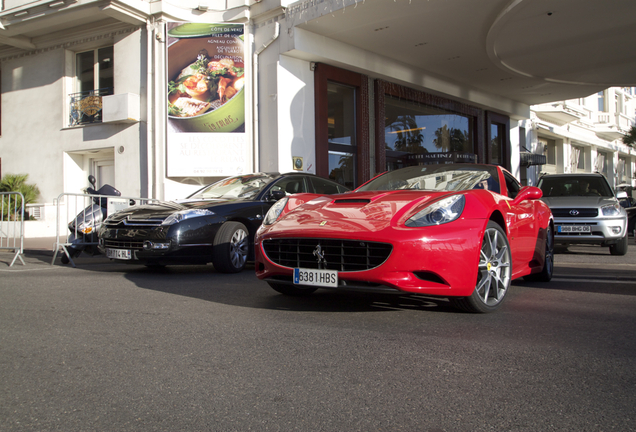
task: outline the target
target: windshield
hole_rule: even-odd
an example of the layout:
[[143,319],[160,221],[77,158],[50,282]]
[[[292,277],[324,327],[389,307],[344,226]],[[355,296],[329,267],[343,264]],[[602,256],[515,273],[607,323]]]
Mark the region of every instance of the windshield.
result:
[[212,184],[196,192],[187,198],[191,199],[203,199],[226,198],[250,198],[256,195],[268,184],[273,181],[276,177],[268,174],[261,173],[257,174],[247,175],[232,177],[228,178]]
[[612,197],[614,196],[607,182],[602,177],[582,176],[560,176],[558,177],[543,177],[539,182],[538,186],[542,191],[544,197],[575,196],[591,196]]
[[376,191],[408,189],[438,191],[457,191],[473,189],[487,189],[500,194],[497,168],[493,166],[466,164],[442,164],[436,165],[414,166],[388,172],[378,177],[357,189],[357,191]]

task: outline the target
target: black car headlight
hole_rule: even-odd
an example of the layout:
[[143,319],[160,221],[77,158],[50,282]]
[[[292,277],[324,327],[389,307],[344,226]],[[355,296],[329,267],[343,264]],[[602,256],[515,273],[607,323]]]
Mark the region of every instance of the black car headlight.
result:
[[77,230],[82,233],[85,234],[90,234],[95,228],[92,221],[89,221],[91,220],[80,223]]
[[172,214],[162,222],[162,225],[171,225],[193,217],[210,216],[215,215],[212,211],[205,209],[189,209],[187,210],[183,210]]
[[465,203],[465,196],[460,194],[451,196],[440,200],[433,203],[417,213],[406,221],[405,225],[409,227],[422,227],[438,225],[454,221],[460,217],[463,211]]
[[266,215],[263,221],[263,225],[270,225],[274,223],[280,216],[286,205],[288,201],[288,196],[277,201],[270,209]]

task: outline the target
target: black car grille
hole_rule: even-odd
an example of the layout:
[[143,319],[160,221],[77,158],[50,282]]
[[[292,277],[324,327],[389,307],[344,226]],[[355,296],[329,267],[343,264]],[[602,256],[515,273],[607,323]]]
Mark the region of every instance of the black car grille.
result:
[[[284,267],[295,268],[327,269],[341,271],[360,271],[367,270],[377,267],[387,260],[392,250],[392,245],[385,243],[361,241],[357,240],[323,239],[304,239],[273,239],[263,241],[263,248],[268,258],[275,263]],[[318,256],[322,254],[323,259],[319,260]]]
[[598,217],[598,208],[557,208],[555,209],[551,209],[554,217]]
[[164,218],[158,219],[131,219],[127,218],[119,221],[111,221],[107,220],[104,225],[108,228],[133,227],[153,227],[160,226],[164,220]]
[[107,248],[120,249],[143,250],[143,241],[127,241],[115,240],[103,239],[103,246]]

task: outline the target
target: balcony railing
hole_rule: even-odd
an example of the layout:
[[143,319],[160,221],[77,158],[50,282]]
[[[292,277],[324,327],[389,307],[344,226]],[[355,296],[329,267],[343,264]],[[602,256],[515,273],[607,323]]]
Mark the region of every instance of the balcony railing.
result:
[[102,123],[102,97],[113,94],[113,88],[103,88],[100,89],[75,93],[69,95],[70,103],[70,115],[69,122],[70,126],[74,126],[86,124],[98,123]]

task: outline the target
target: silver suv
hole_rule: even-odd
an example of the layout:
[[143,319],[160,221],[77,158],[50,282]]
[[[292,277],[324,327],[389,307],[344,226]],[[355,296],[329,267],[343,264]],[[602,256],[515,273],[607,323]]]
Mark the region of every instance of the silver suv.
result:
[[553,214],[555,223],[555,244],[598,244],[602,246],[609,246],[611,255],[626,255],[628,245],[627,220],[626,212],[622,207],[605,177],[597,173],[583,174],[573,173],[571,174],[556,174],[544,175],[539,181],[538,186],[543,192],[543,200],[550,208]]

